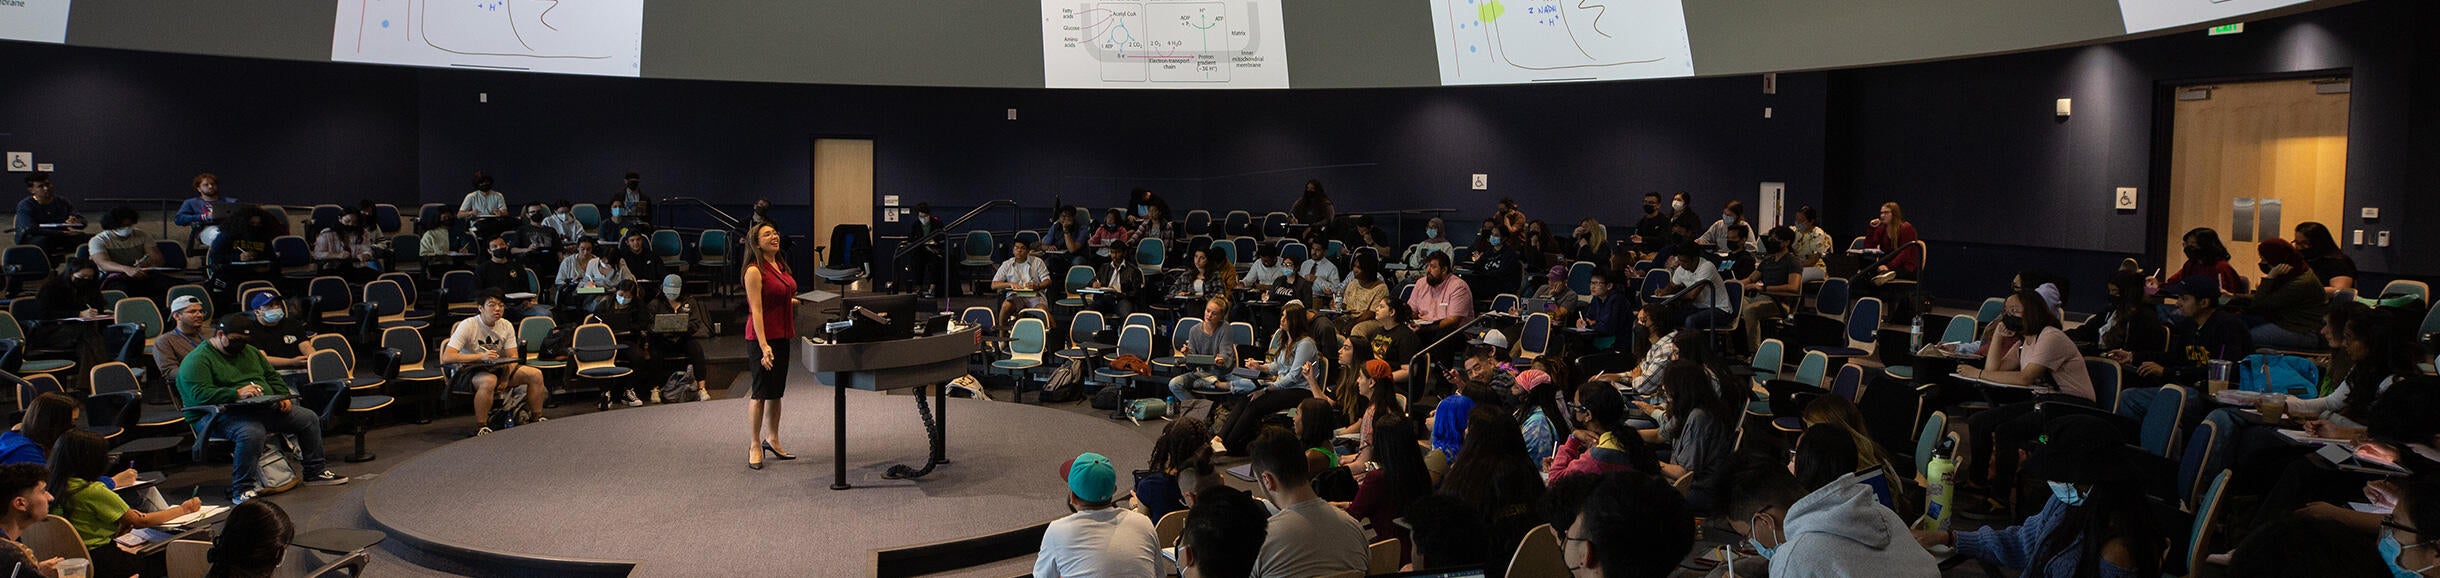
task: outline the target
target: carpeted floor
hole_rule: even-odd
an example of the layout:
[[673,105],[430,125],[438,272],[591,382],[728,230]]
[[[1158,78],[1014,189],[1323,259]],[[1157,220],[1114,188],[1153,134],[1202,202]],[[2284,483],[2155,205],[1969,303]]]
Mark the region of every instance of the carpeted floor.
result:
[[568,417],[450,444],[396,466],[366,489],[365,509],[380,527],[419,540],[538,556],[638,561],[638,576],[693,574],[707,568],[752,575],[865,575],[871,550],[958,538],[1042,523],[1067,513],[1057,464],[1083,451],[1101,451],[1120,464],[1142,464],[1150,448],[1135,426],[1052,408],[973,400],[950,401],[950,464],[919,481],[887,480],[881,474],[891,464],[922,459],[926,445],[911,397],[849,392],[849,480],[857,489],[831,491],[829,389],[796,383],[782,438],[801,459],[771,462],[765,471],[747,470],[742,398]]

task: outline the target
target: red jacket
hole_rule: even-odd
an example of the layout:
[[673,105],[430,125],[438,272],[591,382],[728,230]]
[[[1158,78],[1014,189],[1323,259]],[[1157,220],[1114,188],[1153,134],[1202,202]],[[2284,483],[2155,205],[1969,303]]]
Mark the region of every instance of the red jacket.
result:
[[1893,232],[1886,226],[1872,228],[1864,238],[1863,248],[1895,252],[1886,258],[1884,262],[1890,269],[1910,273],[1918,273],[1921,265],[1921,254],[1910,245],[1918,240],[1917,233],[1911,222],[1903,223]]

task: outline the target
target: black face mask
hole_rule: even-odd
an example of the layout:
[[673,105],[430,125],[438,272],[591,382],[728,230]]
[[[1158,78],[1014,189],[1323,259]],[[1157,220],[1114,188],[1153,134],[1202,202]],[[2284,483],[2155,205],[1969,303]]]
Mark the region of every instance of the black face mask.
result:
[[541,213],[534,213],[527,216],[530,222],[538,225],[544,222],[546,216]]
[[2196,247],[2188,247],[2183,250],[2183,253],[2188,260],[2201,260],[2204,254],[2200,248]]
[[2268,274],[2275,268],[2271,263],[2263,262],[2265,263],[2258,263],[2258,267],[2263,273]]
[[2006,315],[1999,319],[1999,323],[2011,332],[2018,333],[2022,333],[2025,329],[2024,321],[2020,316],[2010,315]]
[[496,248],[491,250],[491,257],[497,260],[506,260],[510,258],[512,254],[510,249],[504,248]]
[[1659,205],[1651,203],[1646,203],[1644,206],[1644,214],[1651,215],[1659,213]]

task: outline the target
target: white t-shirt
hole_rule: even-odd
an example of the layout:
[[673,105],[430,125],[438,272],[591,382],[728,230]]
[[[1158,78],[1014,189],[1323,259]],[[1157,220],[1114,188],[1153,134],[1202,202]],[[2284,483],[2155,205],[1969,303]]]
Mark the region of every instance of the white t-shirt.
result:
[[455,325],[445,345],[461,354],[479,355],[485,351],[501,352],[504,356],[508,350],[515,348],[515,332],[511,324],[504,318],[498,319],[486,326],[482,321],[482,316],[478,315],[463,320]]
[[474,191],[467,194],[464,198],[459,209],[461,211],[473,211],[478,216],[490,216],[496,212],[505,211],[506,207],[504,194],[496,190],[490,192]]
[[1361,572],[1369,568],[1369,546],[1363,529],[1348,513],[1324,501],[1316,499],[1287,506],[1270,517],[1267,524],[1267,536],[1259,550],[1253,574],[1259,577],[1299,578],[1328,575],[1351,570]]
[[148,256],[148,251],[155,244],[152,235],[142,229],[130,227],[131,235],[121,236],[115,232],[107,231],[92,236],[88,241],[88,254],[99,260],[105,257],[111,262],[119,265],[134,266],[138,260]]
[[1049,524],[1040,546],[1032,575],[1040,578],[1107,576],[1126,577],[1159,575],[1155,524],[1144,515],[1129,509],[1116,507],[1076,512]]
[[1003,262],[996,272],[992,281],[1028,285],[1041,282],[1050,278],[1047,266],[1040,258],[1029,256],[1021,262],[1013,258]]
[[555,213],[545,218],[542,226],[552,230],[561,237],[561,241],[565,242],[584,237],[585,233],[584,225],[570,213],[565,214]]
[[1276,264],[1266,265],[1258,259],[1249,265],[1245,273],[1239,281],[1239,285],[1244,287],[1265,286],[1275,286],[1280,283],[1283,278],[1294,272],[1283,264]]
[[1731,312],[1735,311],[1732,298],[1727,294],[1725,286],[1716,267],[1709,260],[1699,259],[1697,267],[1691,271],[1675,267],[1670,268],[1671,283],[1683,288],[1682,291],[1696,291],[1699,285],[1709,285],[1702,296],[1696,297],[1697,301],[1690,301],[1689,306],[1708,306]]

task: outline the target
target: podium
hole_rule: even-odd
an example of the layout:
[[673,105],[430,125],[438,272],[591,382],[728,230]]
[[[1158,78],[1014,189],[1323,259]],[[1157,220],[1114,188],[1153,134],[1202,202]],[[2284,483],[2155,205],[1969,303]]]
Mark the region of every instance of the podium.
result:
[[885,475],[891,479],[916,479],[931,472],[938,465],[950,463],[945,454],[946,383],[966,375],[969,356],[978,348],[981,327],[969,325],[936,335],[863,343],[819,343],[801,336],[796,349],[799,365],[812,372],[820,383],[834,387],[834,491],[852,488],[846,481],[846,388],[881,391],[932,386],[931,400],[920,390],[914,397],[929,440],[929,456],[920,468],[894,464]]

